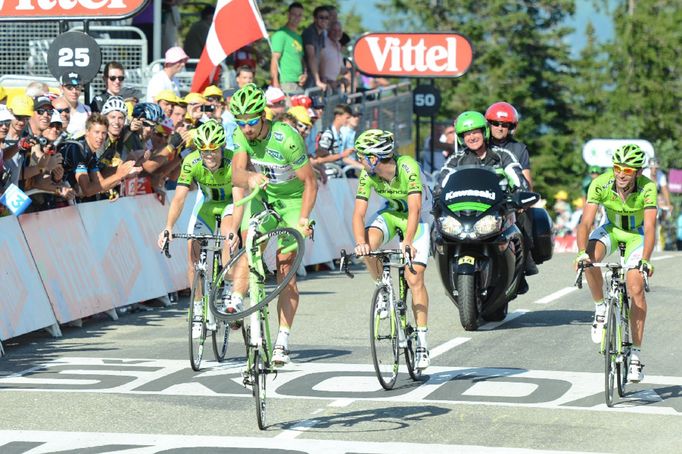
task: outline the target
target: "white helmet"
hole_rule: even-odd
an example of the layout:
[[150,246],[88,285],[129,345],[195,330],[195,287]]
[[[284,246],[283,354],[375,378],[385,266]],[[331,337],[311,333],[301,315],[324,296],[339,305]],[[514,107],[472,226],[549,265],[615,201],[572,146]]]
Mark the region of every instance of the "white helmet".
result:
[[125,102],[122,97],[116,96],[112,96],[107,99],[102,108],[101,114],[106,116],[109,112],[117,111],[122,112],[126,116],[128,112]]

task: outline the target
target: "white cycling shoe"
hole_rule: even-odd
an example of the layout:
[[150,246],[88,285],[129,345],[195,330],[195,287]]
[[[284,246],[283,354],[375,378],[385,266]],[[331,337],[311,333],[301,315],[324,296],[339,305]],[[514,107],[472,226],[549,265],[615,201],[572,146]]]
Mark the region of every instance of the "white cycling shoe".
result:
[[[233,294],[224,299],[223,302],[225,306],[225,312],[229,314],[230,313],[235,313],[243,311],[243,298]],[[242,320],[236,320],[238,321],[230,322],[229,326],[233,330],[239,330],[242,326]]]
[[638,357],[631,358],[627,379],[632,383],[640,383],[644,378],[643,368],[644,366]]
[[600,344],[602,340],[603,330],[606,321],[607,307],[605,303],[595,305],[595,312],[592,325],[591,332],[591,336],[593,343]]
[[419,370],[423,370],[429,367],[430,363],[429,351],[422,347],[417,347],[415,351],[415,367]]
[[273,350],[272,361],[275,367],[282,367],[290,362],[289,350],[281,345],[275,345]]

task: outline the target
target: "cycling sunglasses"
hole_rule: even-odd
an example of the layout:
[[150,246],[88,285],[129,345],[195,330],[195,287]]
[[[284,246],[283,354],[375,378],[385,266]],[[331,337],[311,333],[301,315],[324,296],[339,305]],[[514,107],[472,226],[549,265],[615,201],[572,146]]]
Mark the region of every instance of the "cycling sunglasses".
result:
[[622,173],[628,176],[634,175],[637,171],[639,169],[630,167],[622,166],[618,164],[613,164],[613,168],[615,173]]
[[208,146],[204,147],[199,147],[200,152],[205,154],[212,153],[216,153],[220,151],[222,146],[214,144],[209,144]]
[[250,126],[254,126],[256,125],[260,122],[261,118],[262,117],[253,117],[253,118],[241,120],[236,118],[235,123],[240,127]]
[[489,123],[493,126],[508,128],[509,129],[513,127],[513,125],[512,123],[496,121],[489,121]]
[[118,80],[119,82],[123,82],[125,80],[125,76],[108,76],[109,81],[113,81],[111,82]]

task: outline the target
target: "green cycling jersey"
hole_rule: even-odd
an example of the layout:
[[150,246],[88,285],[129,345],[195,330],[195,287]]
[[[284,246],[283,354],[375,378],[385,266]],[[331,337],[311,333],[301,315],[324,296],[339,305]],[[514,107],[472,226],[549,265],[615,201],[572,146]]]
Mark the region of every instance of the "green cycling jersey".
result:
[[361,171],[356,195],[356,199],[369,200],[372,188],[380,196],[388,201],[389,207],[396,211],[407,212],[407,199],[410,194],[416,193],[423,194],[424,190],[419,166],[416,160],[409,156],[397,156],[396,161],[397,172],[395,177],[392,181],[388,182],[375,175],[370,176],[366,170]]
[[224,148],[222,161],[220,166],[217,170],[212,171],[205,167],[199,151],[195,151],[186,156],[183,161],[180,175],[177,181],[177,185],[189,187],[192,182],[196,182],[204,197],[204,202],[213,203],[213,202],[228,203],[232,203],[232,168],[231,164],[233,155],[232,151]]
[[301,199],[305,185],[296,175],[296,171],[308,162],[308,158],[303,140],[297,131],[287,124],[280,122],[273,122],[267,136],[261,140],[248,141],[240,129],[236,129],[233,136],[235,154],[242,152],[248,153],[251,162],[257,171],[265,175],[270,180],[265,190],[269,200],[294,199]]
[[657,197],[656,183],[643,176],[636,177],[635,187],[624,202],[618,194],[615,185],[615,176],[612,169],[592,180],[587,195],[587,202],[604,206],[608,220],[614,227],[628,231],[638,230],[643,224],[645,209],[656,209]]

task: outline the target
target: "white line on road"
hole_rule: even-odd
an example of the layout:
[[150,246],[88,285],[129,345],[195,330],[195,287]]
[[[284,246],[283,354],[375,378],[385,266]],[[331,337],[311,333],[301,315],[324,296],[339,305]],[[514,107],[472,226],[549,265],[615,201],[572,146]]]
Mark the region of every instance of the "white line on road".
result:
[[651,261],[665,260],[666,259],[673,258],[676,256],[670,255],[662,255],[664,256],[660,256],[652,258],[651,257]]
[[547,304],[556,300],[564,296],[569,294],[578,289],[577,287],[574,286],[570,287],[566,287],[550,294],[538,300],[534,301],[535,304]]
[[517,309],[512,313],[508,314],[504,320],[496,322],[489,322],[479,327],[479,331],[483,331],[492,330],[497,328],[502,325],[511,321],[529,312],[529,310],[523,309]]
[[283,431],[279,434],[272,438],[283,439],[295,439],[305,431],[311,428],[316,425],[318,421],[314,419],[299,421],[297,424],[293,426],[289,429]]
[[350,398],[342,398],[332,401],[329,405],[328,403],[328,407],[344,407],[348,406],[353,403],[356,399]]
[[430,357],[433,358],[439,356],[455,347],[465,343],[472,339],[465,337],[456,337],[430,350]]

